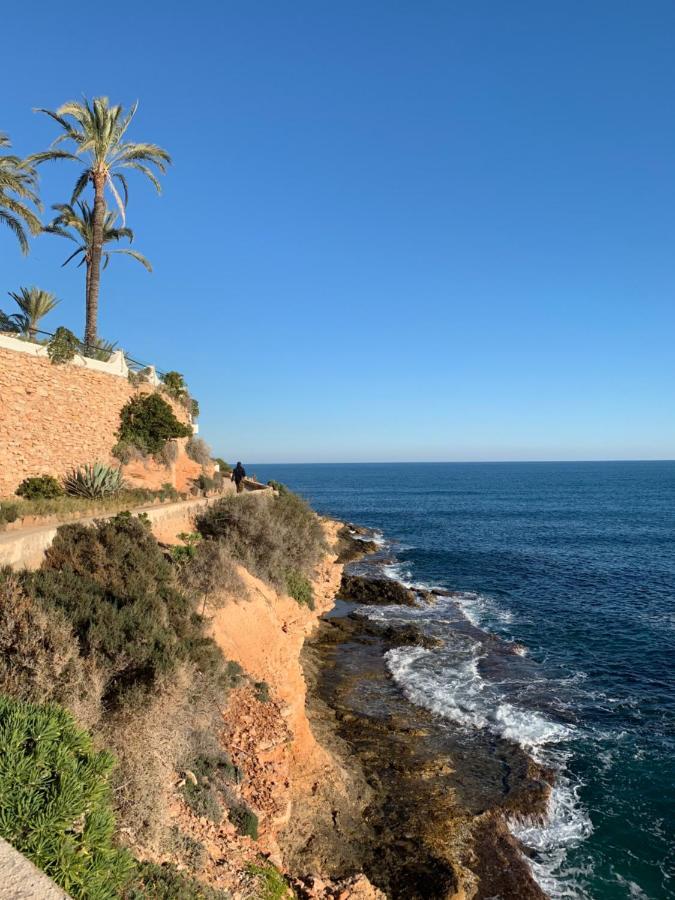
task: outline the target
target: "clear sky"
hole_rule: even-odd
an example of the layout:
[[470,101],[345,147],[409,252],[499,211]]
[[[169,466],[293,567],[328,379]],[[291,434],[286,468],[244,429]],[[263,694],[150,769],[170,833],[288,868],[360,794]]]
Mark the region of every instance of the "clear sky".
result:
[[[550,0],[474,2],[377,0],[158,3],[141,0],[81,8],[43,1],[11,5],[3,11],[3,89],[0,124],[22,155],[48,146],[57,126],[30,110],[100,93],[126,105],[141,100],[130,139],[157,141],[175,157],[161,199],[140,176],[132,179],[128,220],[155,269],[152,275],[121,257],[103,274],[100,331],[139,359],[184,372],[203,409],[201,430],[217,452],[230,459],[277,461],[670,458],[675,457],[675,4],[670,0]],[[6,228],[0,232],[0,294],[32,282],[57,293],[63,303],[44,325],[83,328],[83,270],[59,268],[69,244],[43,235],[24,260]],[[67,200],[77,167],[63,162],[41,169],[45,204]]]

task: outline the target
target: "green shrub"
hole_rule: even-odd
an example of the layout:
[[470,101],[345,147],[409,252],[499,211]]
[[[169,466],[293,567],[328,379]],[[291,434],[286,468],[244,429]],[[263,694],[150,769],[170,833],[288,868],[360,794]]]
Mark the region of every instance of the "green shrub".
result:
[[107,752],[96,752],[87,733],[78,729],[69,713],[55,705],[40,706],[0,696],[0,834],[18,850],[29,858],[74,898],[116,899],[134,871],[131,856],[112,845],[115,822],[111,809],[108,779],[114,760]]
[[126,896],[129,900],[230,900],[229,893],[214,888],[180,872],[174,864],[166,863],[160,865],[149,862],[143,862],[138,864],[138,876],[132,888]]
[[203,467],[211,467],[211,449],[207,443],[201,438],[192,435],[186,445],[186,452],[189,458],[196,462]]
[[274,497],[258,497],[251,495],[223,497],[201,514],[197,520],[196,527],[204,536],[223,540],[234,557],[255,574],[282,590],[286,590],[286,572],[291,571],[309,575],[319,559],[324,547],[323,532],[318,518],[305,502],[295,494],[290,492]]
[[173,502],[177,502],[181,500],[183,496],[171,483],[165,482],[156,493],[161,502],[171,501]]
[[196,815],[206,817],[218,825],[223,817],[223,797],[227,795],[229,783],[240,783],[242,779],[241,770],[232,763],[228,755],[224,751],[198,756],[188,768],[185,783],[182,790],[187,804]]
[[47,474],[39,476],[34,476],[24,479],[16,490],[16,494],[28,500],[37,499],[51,499],[62,496],[64,493],[63,485],[54,477]]
[[256,698],[259,702],[266,703],[270,701],[269,687],[266,681],[254,682],[254,687]]
[[122,409],[120,415],[120,428],[118,432],[118,440],[130,443],[146,453],[157,454],[163,449],[168,440],[192,435],[192,429],[178,420],[171,407],[157,392],[132,398]]
[[91,465],[85,465],[78,469],[73,470],[64,478],[64,486],[67,493],[71,495],[92,499],[98,499],[119,494],[125,485],[121,469],[112,467],[98,462]]
[[175,399],[183,401],[187,398],[188,394],[187,385],[183,375],[176,371],[171,371],[166,373],[162,377],[162,381],[167,393]]
[[0,504],[0,524],[10,523],[16,521],[20,514],[20,508],[18,503],[2,501]]
[[299,572],[290,570],[286,574],[286,592],[301,605],[307,605],[312,611],[314,608],[314,596],[312,586],[307,577]]
[[218,485],[215,479],[201,473],[198,477],[193,480],[194,486],[197,489],[201,491],[206,492],[215,490]]
[[169,552],[172,560],[179,568],[186,566],[194,557],[196,553],[198,543],[202,540],[201,535],[197,532],[181,532],[177,537],[184,543],[171,547]]
[[240,834],[251,837],[254,841],[258,839],[258,818],[246,804],[242,802],[231,807],[228,811],[228,816],[230,820],[235,826]]
[[127,513],[89,526],[74,522],[60,527],[39,571],[22,576],[27,592],[45,606],[62,610],[72,627],[84,656],[92,657],[106,678],[106,698],[112,699],[134,687],[151,687],[160,675],[170,673],[182,661],[190,661],[210,680],[226,679],[225,664],[215,643],[204,634],[202,619],[194,612],[192,601],[175,586],[171,566],[150,531],[142,522]]
[[193,420],[199,418],[200,411],[199,402],[195,398],[191,398],[189,407],[191,415]]
[[75,335],[67,328],[59,326],[47,345],[47,352],[52,364],[64,364],[73,360],[80,348],[79,342]]
[[256,900],[292,900],[296,897],[295,893],[285,880],[282,874],[272,864],[262,859],[260,864],[250,863],[247,867],[247,873],[257,880]]

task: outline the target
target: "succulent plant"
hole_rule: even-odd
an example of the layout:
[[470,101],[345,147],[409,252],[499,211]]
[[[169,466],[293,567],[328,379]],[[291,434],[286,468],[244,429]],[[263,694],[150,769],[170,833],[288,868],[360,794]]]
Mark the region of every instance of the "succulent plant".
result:
[[124,482],[121,469],[96,462],[92,465],[85,465],[70,472],[64,480],[64,486],[67,493],[72,495],[95,499],[117,494],[124,486]]

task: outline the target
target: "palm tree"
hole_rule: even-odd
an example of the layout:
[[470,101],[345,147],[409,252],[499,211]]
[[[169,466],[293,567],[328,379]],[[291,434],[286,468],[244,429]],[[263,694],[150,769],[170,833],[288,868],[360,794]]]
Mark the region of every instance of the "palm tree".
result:
[[9,315],[0,314],[3,324],[10,330],[18,332],[34,340],[41,319],[53,310],[60,301],[52,294],[34,286],[29,288],[21,287],[18,292],[8,292],[10,297],[19,305],[20,312]]
[[[37,176],[34,168],[30,163],[14,155],[0,155],[0,222],[4,223],[15,235],[24,254],[28,254],[29,246],[26,230],[35,235],[41,232],[41,224],[39,218],[24,201],[28,201],[39,209],[40,203],[37,193]],[[0,147],[9,148],[11,144],[6,134],[0,132]]]
[[[98,304],[106,211],[105,190],[109,188],[120,211],[124,227],[128,190],[125,174],[119,170],[130,169],[138,171],[150,180],[159,193],[161,189],[156,172],[163,174],[171,161],[169,154],[157,145],[148,143],[133,143],[124,139],[138,107],[136,102],[125,115],[121,105],[111,106],[107,97],[98,97],[90,103],[85,97],[84,102],[70,101],[55,111],[44,109],[37,110],[53,118],[63,130],[47,151],[35,154],[29,159],[37,164],[48,160],[67,159],[85,163],[76,182],[70,204],[75,203],[88,183],[92,183],[94,192],[90,276],[87,286],[85,344],[94,345],[96,340]],[[67,140],[73,144],[73,152],[58,149],[59,145]]]
[[[59,213],[43,230],[48,233],[68,238],[78,244],[77,249],[63,262],[62,267],[79,256],[78,267],[86,264],[86,274],[85,279],[87,296],[89,292],[94,234],[93,211],[86,201],[77,201],[76,208],[70,204],[57,204],[51,207]],[[105,249],[105,245],[125,238],[133,243],[134,233],[129,227],[115,228],[116,215],[110,211],[105,210],[102,246],[103,269],[107,268],[112,254],[121,254],[129,256],[141,263],[149,273],[153,270],[150,263],[142,254],[128,248]]]

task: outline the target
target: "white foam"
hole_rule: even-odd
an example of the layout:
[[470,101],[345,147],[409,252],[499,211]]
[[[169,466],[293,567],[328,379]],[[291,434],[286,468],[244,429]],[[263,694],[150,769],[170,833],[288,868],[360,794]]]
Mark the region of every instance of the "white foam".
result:
[[574,784],[564,774],[559,773],[549,798],[545,821],[512,819],[509,823],[510,831],[534,853],[526,859],[538,884],[553,900],[580,900],[587,896],[579,883],[581,872],[566,868],[566,859],[569,851],[587,839],[593,831],[592,823],[579,798],[580,784]]
[[513,615],[511,611],[498,605],[495,601],[481,594],[472,592],[460,592],[455,595],[456,603],[469,622],[476,627],[492,624],[507,625],[513,623]]
[[396,648],[387,652],[385,658],[389,671],[410,701],[466,727],[486,728],[504,738],[515,742],[531,752],[546,744],[562,741],[570,735],[571,727],[552,722],[538,712],[519,708],[501,699],[478,673],[479,647],[477,643],[466,643],[462,648],[457,648],[451,665],[442,665],[442,676],[439,670],[439,655],[423,648],[413,647]]

